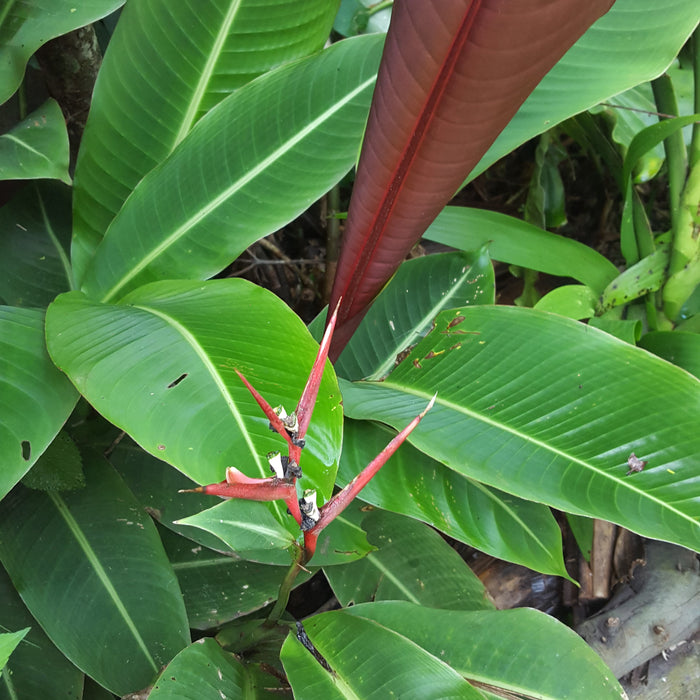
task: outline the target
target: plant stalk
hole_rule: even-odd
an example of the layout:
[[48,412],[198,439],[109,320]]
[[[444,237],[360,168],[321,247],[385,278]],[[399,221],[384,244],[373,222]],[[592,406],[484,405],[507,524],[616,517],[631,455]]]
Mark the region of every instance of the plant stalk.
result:
[[294,555],[292,563],[280,585],[278,597],[263,626],[269,628],[276,626],[286,609],[294,582],[301,570],[304,563],[304,549],[295,543],[294,548]]

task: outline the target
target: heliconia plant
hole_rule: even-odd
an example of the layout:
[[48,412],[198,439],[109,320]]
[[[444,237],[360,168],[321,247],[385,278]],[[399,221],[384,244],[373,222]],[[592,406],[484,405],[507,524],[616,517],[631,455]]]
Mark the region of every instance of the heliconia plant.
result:
[[[28,181],[0,210],[0,561],[0,620],[11,655],[0,679],[0,698],[103,698],[148,692],[149,700],[195,697],[373,698],[461,697],[621,698],[625,692],[596,654],[564,624],[534,610],[497,611],[482,584],[442,535],[545,574],[567,577],[555,508],[585,523],[599,517],[650,537],[700,550],[698,334],[698,299],[687,293],[696,272],[692,216],[699,136],[691,144],[687,185],[678,142],[668,154],[679,221],[671,236],[654,237],[634,195],[632,176],[638,158],[700,113],[700,97],[688,116],[647,127],[628,142],[617,178],[625,201],[621,236],[627,271],[588,246],[502,214],[445,205],[460,186],[523,143],[666,71],[699,22],[692,0],[430,0],[397,0],[389,33],[336,38],[390,4],[331,0],[201,0],[197,3],[127,0],[106,50],[73,173],[64,118],[54,99],[25,111],[23,83],[16,126],[0,139],[0,178]],[[226,268],[255,242],[287,225],[344,180],[361,153],[328,312],[309,326],[269,290],[227,275]],[[50,9],[30,0],[0,10],[0,82],[3,101],[16,91],[31,53],[49,37],[94,22],[123,4],[117,0],[55,1]],[[577,281],[535,309],[497,306],[492,258]],[[341,607],[292,619],[286,607],[292,589],[322,571]],[[453,251],[402,261],[424,233]],[[642,317],[655,332],[642,336]]]

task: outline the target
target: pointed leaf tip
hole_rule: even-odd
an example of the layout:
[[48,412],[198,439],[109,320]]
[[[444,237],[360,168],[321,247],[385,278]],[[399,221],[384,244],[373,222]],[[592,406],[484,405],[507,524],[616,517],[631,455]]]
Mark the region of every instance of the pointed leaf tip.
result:
[[614,0],[521,0],[509,3],[498,0],[444,0],[440,2],[405,0],[395,4],[368,120],[330,302],[344,296],[330,357],[335,360],[364,316],[366,309],[425,231],[538,83],[595,20],[609,10]]

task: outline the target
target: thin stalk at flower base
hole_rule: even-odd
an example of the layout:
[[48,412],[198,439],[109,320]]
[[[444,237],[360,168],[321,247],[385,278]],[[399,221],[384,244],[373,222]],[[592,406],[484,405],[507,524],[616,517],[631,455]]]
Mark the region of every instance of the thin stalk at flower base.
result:
[[318,536],[323,529],[345,509],[376,474],[406,439],[434,404],[437,394],[435,394],[422,412],[417,416],[399,433],[388,444],[360,473],[320,509],[320,516],[314,527],[304,533],[305,556],[304,563],[308,562],[315,552]]
[[277,623],[286,609],[294,581],[302,569],[305,557],[305,551],[299,546],[295,544],[293,561],[284,578],[280,586],[278,597],[273,607],[264,624],[265,627],[274,627]]

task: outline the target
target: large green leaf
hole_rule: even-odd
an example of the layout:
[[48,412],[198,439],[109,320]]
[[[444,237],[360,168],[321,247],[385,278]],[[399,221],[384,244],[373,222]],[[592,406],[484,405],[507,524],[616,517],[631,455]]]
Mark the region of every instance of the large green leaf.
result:
[[266,74],[235,92],[202,118],[171,156],[142,180],[110,226],[91,263],[84,280],[84,291],[105,301],[117,298],[140,284],[162,278],[206,278],[221,270],[250,244],[289,222],[342,178],[355,161],[366,118],[382,46],[382,36],[374,35],[345,40],[314,56],[290,64]]
[[373,621],[413,642],[449,665],[466,678],[485,685],[489,689],[503,693],[509,692],[524,697],[546,700],[591,700],[620,700],[624,695],[613,675],[593,650],[571,630],[547,615],[531,609],[500,611],[456,611],[436,610],[403,602],[382,602],[355,606],[346,611],[318,616],[304,623],[310,637],[315,642],[316,624],[323,629],[330,618],[350,616]]
[[542,80],[468,177],[472,179],[519,145],[566,119],[662,73],[674,59],[700,19],[700,12],[694,0],[669,0],[661,4],[653,0],[616,0],[612,8],[591,27]]
[[99,75],[76,169],[74,259],[79,279],[113,217],[141,178],[169,155],[204,113],[235,89],[273,67],[320,49],[328,35],[338,0],[272,0],[262,4],[257,0],[198,0],[197,4],[158,0],[128,3],[122,14]]
[[45,307],[60,293],[72,288],[72,273],[68,257],[70,241],[71,221],[70,189],[56,181],[33,182],[19,192],[13,199],[0,209],[0,297],[9,305],[31,307]]
[[6,494],[32,466],[54,438],[75,405],[77,394],[65,377],[53,365],[46,351],[44,336],[44,312],[34,309],[23,309],[1,306],[0,311],[0,453],[3,457],[0,472],[0,498]]
[[335,364],[335,370],[339,375],[351,380],[365,378],[380,379],[392,370],[400,353],[407,347],[416,343],[429,329],[435,316],[442,310],[470,304],[494,303],[494,284],[493,269],[486,250],[482,249],[475,253],[458,252],[424,256],[404,263],[377,298]]
[[72,664],[51,642],[24,605],[4,569],[0,568],[0,620],[3,629],[15,629],[30,628],[25,640],[13,653],[9,662],[5,665],[0,682],[0,700],[15,700],[27,698],[63,698],[67,700],[80,700],[82,696],[83,682],[83,673]]
[[[195,546],[192,541],[161,528],[160,535],[179,582],[186,608],[190,627],[202,630],[219,627],[225,623],[261,608],[276,599],[280,585],[288,569],[289,557],[285,567],[273,566],[240,560],[224,555],[201,546]],[[294,584],[299,585],[309,578],[309,573],[301,571]]]
[[109,14],[123,4],[124,0],[82,0],[78,4],[72,0],[7,0],[0,9],[0,104],[5,102],[18,88],[23,77],[26,64],[34,52],[42,45],[51,39],[93,22]]
[[166,557],[154,526],[111,466],[98,456],[85,454],[86,487],[77,491],[58,493],[32,491],[19,487],[3,500],[0,510],[0,558],[24,602],[57,647],[77,666],[113,692],[123,695],[147,686],[164,663],[188,643],[188,632],[185,610],[175,575]]
[[[455,471],[519,496],[578,514],[606,519],[645,535],[700,550],[700,473],[696,456],[700,450],[700,382],[686,372],[593,328],[557,316],[528,309],[505,307],[472,307],[445,312],[436,319],[436,327],[383,383],[343,383],[344,407],[350,417],[381,420],[396,427],[405,425],[437,390],[437,402],[408,440]],[[648,462],[644,472],[627,474],[630,454]],[[460,315],[465,320],[447,328]]]
[[447,206],[425,232],[425,238],[463,250],[472,250],[486,244],[490,255],[493,259],[558,276],[574,278],[591,288],[596,294],[600,294],[610,281],[617,277],[619,271],[609,260],[591,248],[577,241],[541,229],[528,223],[497,212],[461,207]]
[[424,700],[428,698],[442,698],[472,700],[482,699],[483,695],[441,659],[440,654],[429,653],[404,636],[375,621],[338,611],[304,620],[305,630],[316,650],[325,660],[331,671],[327,670],[295,636],[289,634],[282,648],[281,658],[288,678],[296,697],[306,700],[335,700],[341,698],[352,700],[380,700],[391,696],[405,700]]
[[68,136],[65,121],[58,103],[54,99],[50,99],[8,132],[0,136],[0,180],[52,178],[59,179],[68,184],[72,183],[68,173],[69,153]]
[[[540,504],[522,500],[512,495],[469,478],[431,458],[405,442],[389,461],[361,492],[361,499],[376,506],[423,521],[454,538],[498,558],[518,563],[542,572],[566,576],[562,553],[561,532],[549,508]],[[341,485],[347,484],[393,437],[389,430],[367,421],[345,420],[343,451],[337,478]]]
[[[163,281],[138,289],[117,306],[92,302],[78,291],[60,296],[48,310],[47,329],[48,345],[53,358],[100,413],[127,432],[150,453],[171,464],[201,485],[224,480],[226,466],[234,466],[254,477],[271,476],[265,454],[286,448],[283,439],[268,429],[268,421],[234,370],[239,369],[273,407],[281,403],[290,412],[297,404],[318,348],[299,318],[273,294],[239,278],[205,282]],[[330,363],[324,375],[303,455],[304,484],[318,488],[324,498],[330,497],[341,440],[342,418],[339,392]],[[283,522],[290,520],[278,504],[277,513]]]
[[231,654],[226,652],[212,639],[200,639],[179,653],[161,674],[148,696],[150,700],[251,700],[286,697],[280,687],[279,678],[270,674],[261,674],[255,664],[244,664]]
[[405,600],[429,607],[460,610],[493,609],[482,584],[454,549],[432,529],[423,523],[385,511],[370,511],[362,520],[362,527],[367,530],[369,542],[379,548],[366,557],[346,566],[328,567],[324,571],[335,594],[343,607],[373,600]]
[[183,519],[176,524],[202,529],[218,538],[232,550],[244,558],[256,561],[264,561],[268,563],[282,564],[286,561],[291,563],[291,559],[286,550],[293,545],[295,539],[292,534],[275,519],[271,513],[261,509],[257,503],[239,499],[232,499],[220,503],[210,508]]

